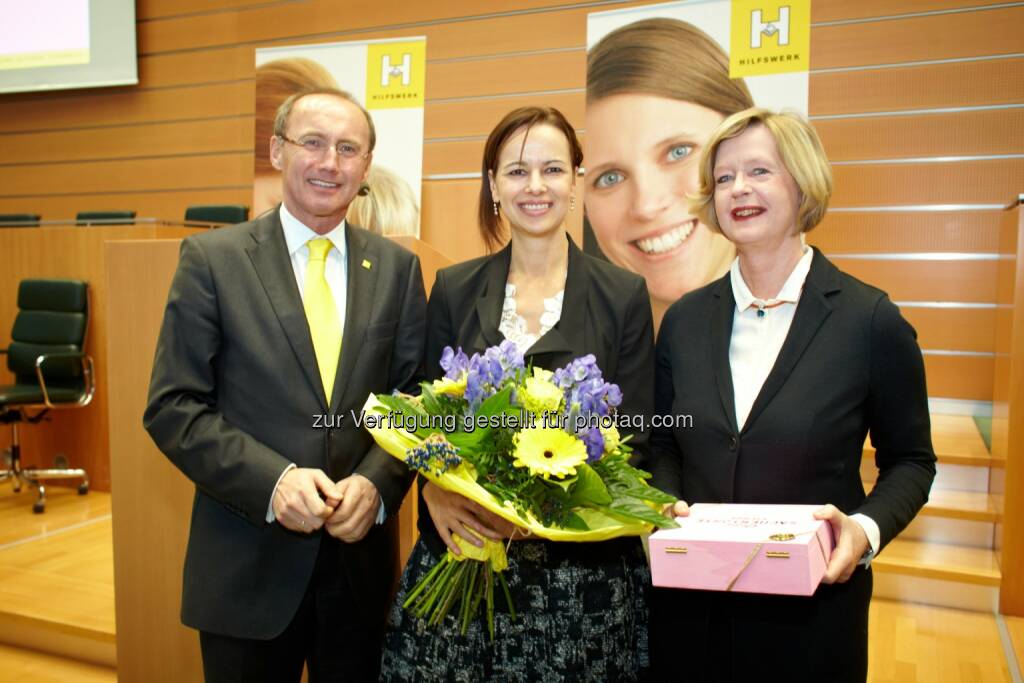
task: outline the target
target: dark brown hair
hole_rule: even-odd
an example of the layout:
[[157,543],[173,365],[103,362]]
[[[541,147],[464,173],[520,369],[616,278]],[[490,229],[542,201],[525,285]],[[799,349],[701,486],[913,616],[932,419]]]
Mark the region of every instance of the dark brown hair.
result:
[[655,18],[638,21],[621,27],[606,35],[587,54],[587,102],[595,102],[612,95],[627,93],[649,94],[692,103],[720,113],[726,116],[755,105],[744,80],[729,78],[729,59],[721,47],[702,30],[684,21],[666,18]]
[[481,184],[478,209],[478,224],[489,253],[502,245],[505,239],[504,227],[499,215],[495,215],[495,200],[491,193],[488,173],[495,173],[501,151],[510,138],[524,128],[528,131],[537,125],[550,125],[561,131],[567,139],[571,156],[572,174],[576,173],[584,160],[582,149],[573,127],[559,110],[551,107],[529,106],[516,109],[506,114],[491,132],[485,144],[482,163]]

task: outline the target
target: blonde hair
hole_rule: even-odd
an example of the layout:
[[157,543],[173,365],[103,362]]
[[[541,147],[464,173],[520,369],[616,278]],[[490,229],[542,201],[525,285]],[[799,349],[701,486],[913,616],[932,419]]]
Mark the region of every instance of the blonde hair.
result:
[[729,59],[721,47],[703,31],[687,22],[666,18],[654,18],[635,22],[619,28],[608,34],[589,50],[587,60],[587,102],[592,103],[613,95],[627,93],[641,93],[689,102],[726,115],[751,107],[754,103],[744,80],[729,78]]
[[407,182],[395,173],[384,167],[372,166],[366,182],[369,191],[363,196],[357,196],[349,206],[347,217],[354,224],[380,235],[417,235],[419,222],[419,209],[414,192]]
[[831,168],[818,135],[810,123],[800,115],[788,112],[776,112],[763,108],[754,107],[731,115],[724,120],[712,135],[704,149],[700,160],[698,193],[691,197],[691,209],[696,217],[713,231],[722,233],[714,205],[715,183],[714,168],[719,147],[727,140],[737,137],[753,126],[764,126],[774,138],[784,165],[799,189],[800,203],[797,215],[797,225],[801,233],[812,230],[824,217],[833,188],[833,178]]
[[269,156],[269,141],[275,133],[275,119],[279,108],[288,98],[296,93],[312,89],[323,88],[337,89],[338,85],[334,78],[320,63],[306,58],[294,57],[271,61],[257,67],[255,74],[255,168],[256,174],[267,173],[276,173]]

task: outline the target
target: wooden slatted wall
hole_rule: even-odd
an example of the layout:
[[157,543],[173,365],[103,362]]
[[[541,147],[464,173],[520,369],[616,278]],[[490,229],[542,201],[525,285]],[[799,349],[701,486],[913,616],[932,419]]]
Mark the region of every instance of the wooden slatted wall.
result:
[[[411,2],[404,0],[270,0],[138,0],[139,87],[0,96],[0,212],[39,212],[47,219],[72,217],[80,209],[131,208],[146,216],[177,218],[192,203],[249,203],[253,169],[253,55],[254,47],[368,38],[427,35],[428,51],[423,239],[457,260],[483,253],[474,225],[475,180],[444,176],[477,172],[484,135],[506,110],[529,102],[556,105],[582,127],[584,104],[586,14],[590,12],[644,4],[534,0]],[[932,396],[976,400],[991,399],[998,209],[1024,188],[1024,3],[982,0],[814,0],[809,110],[836,165],[835,210],[810,237],[846,270],[889,291],[920,332]],[[942,260],[906,257],[920,252],[945,254]]]

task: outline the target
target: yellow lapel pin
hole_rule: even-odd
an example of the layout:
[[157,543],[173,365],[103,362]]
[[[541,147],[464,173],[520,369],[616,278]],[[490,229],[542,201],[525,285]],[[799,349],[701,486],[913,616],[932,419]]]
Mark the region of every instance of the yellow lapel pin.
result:
[[370,270],[372,267],[372,263],[368,260],[364,259],[361,264],[364,269]]

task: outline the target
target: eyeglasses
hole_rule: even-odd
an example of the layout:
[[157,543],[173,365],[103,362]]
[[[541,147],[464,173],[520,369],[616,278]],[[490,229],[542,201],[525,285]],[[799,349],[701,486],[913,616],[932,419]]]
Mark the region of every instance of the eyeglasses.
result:
[[[310,156],[321,157],[332,147],[325,139],[315,136],[309,136],[294,140],[282,135],[278,135],[282,140],[298,147]],[[339,141],[333,148],[340,158],[350,160],[367,156],[358,145],[345,141]]]

